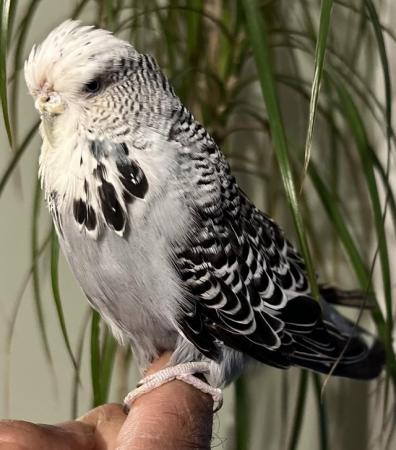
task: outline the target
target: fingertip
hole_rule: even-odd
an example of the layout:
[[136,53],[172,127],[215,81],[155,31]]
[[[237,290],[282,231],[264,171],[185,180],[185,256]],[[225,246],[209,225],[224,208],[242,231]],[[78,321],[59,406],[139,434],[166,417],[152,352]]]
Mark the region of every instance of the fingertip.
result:
[[91,427],[94,431],[96,441],[108,443],[108,448],[113,448],[113,443],[115,443],[120,430],[124,423],[127,416],[123,413],[122,405],[118,404],[105,404],[94,409],[78,419],[79,422]]
[[125,420],[126,414],[124,413],[122,405],[115,403],[111,403],[99,406],[91,410],[87,413],[80,417],[75,420],[86,424],[95,427],[102,422],[106,422],[123,419],[121,420]]

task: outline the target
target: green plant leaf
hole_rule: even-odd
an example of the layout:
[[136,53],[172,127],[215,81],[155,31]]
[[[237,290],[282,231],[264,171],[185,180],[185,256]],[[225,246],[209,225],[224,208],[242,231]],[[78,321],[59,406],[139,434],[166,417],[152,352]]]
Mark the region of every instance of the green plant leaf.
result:
[[[11,369],[10,360],[11,349],[14,336],[15,327],[24,295],[36,265],[37,265],[40,257],[41,257],[51,240],[51,231],[50,231],[37,251],[36,256],[29,269],[24,277],[16,299],[13,304],[11,313],[7,329],[5,349],[5,369],[4,382],[5,400],[4,398],[5,411],[9,411],[10,397],[10,383],[11,379],[10,374]],[[56,380],[53,362],[50,358],[49,365],[53,380]]]
[[363,259],[353,238],[347,227],[343,216],[337,204],[337,201],[329,190],[325,185],[317,170],[315,163],[311,162],[309,169],[309,175],[324,208],[337,232],[339,238],[342,242],[356,274],[361,286],[365,289],[369,278],[369,270]]
[[371,148],[371,156],[375,167],[381,179],[384,186],[385,191],[389,194],[387,197],[390,209],[395,230],[396,232],[396,201],[389,179],[389,175],[378,158],[374,151]]
[[20,159],[28,147],[30,142],[34,136],[39,126],[39,122],[36,122],[31,128],[28,132],[25,138],[22,143],[14,153],[12,158],[0,180],[0,197],[8,181],[14,170],[15,170]]
[[227,28],[222,21],[210,14],[202,10],[198,9],[198,10],[193,7],[176,5],[174,6],[165,6],[148,9],[138,13],[133,14],[129,18],[125,19],[119,23],[115,31],[119,32],[126,28],[125,27],[129,26],[140,17],[155,13],[159,11],[166,10],[173,10],[183,12],[193,12],[197,14],[201,15],[212,22],[222,32],[225,37],[229,42],[233,42],[233,37],[231,33]]
[[75,370],[73,381],[72,393],[71,412],[71,419],[74,420],[79,415],[78,412],[79,395],[80,379],[79,381],[80,375],[81,366],[83,359],[83,353],[86,333],[91,316],[91,311],[89,308],[87,312],[83,318],[81,328],[78,337],[76,351],[75,353],[76,355],[77,370]]
[[46,358],[52,365],[52,360],[46,328],[46,324],[43,311],[41,291],[41,287],[38,264],[36,264],[39,252],[39,247],[38,243],[39,239],[39,226],[40,207],[41,193],[40,182],[38,179],[35,184],[32,217],[31,240],[32,268],[32,277],[35,306],[39,327]]
[[70,16],[73,19],[77,19],[80,15],[85,7],[90,1],[91,0],[81,0],[76,6],[74,10],[72,12]]
[[236,446],[237,450],[245,450],[249,449],[250,424],[249,417],[249,407],[247,391],[247,382],[246,377],[242,375],[235,383],[235,407],[236,425],[235,429],[236,435]]
[[108,400],[108,396],[111,383],[112,375],[117,347],[116,341],[111,334],[110,330],[106,327],[104,335],[102,348],[101,355],[101,372],[100,376],[101,384],[101,397],[102,403],[106,403]]
[[51,243],[51,282],[53,297],[58,317],[59,323],[66,348],[73,366],[76,371],[78,370],[78,366],[73,353],[70,342],[68,334],[60,295],[59,282],[59,270],[58,266],[59,260],[59,245],[57,237],[54,228],[52,232]]
[[320,435],[320,446],[321,450],[326,450],[329,448],[328,441],[328,419],[326,411],[326,406],[321,394],[321,384],[320,379],[321,381],[320,375],[316,373],[312,373],[312,378],[314,386],[315,399],[317,404],[318,412],[318,416]]
[[296,450],[301,432],[307,395],[308,379],[308,371],[302,370],[300,374],[300,378],[298,387],[296,405],[294,413],[294,418],[293,425],[290,437],[290,441],[289,443],[288,450]]
[[[324,70],[328,76],[332,78],[337,77],[341,77],[344,81],[354,92],[364,104],[368,111],[372,114],[378,125],[382,128],[384,117],[387,122],[388,128],[390,128],[392,139],[395,143],[395,134],[393,129],[386,118],[386,109],[378,99],[375,93],[368,82],[356,71],[354,66],[351,66],[346,57],[328,45],[326,52],[328,55],[327,61],[328,71]],[[294,37],[292,42],[272,44],[271,48],[291,48],[296,49],[310,55],[311,51],[309,45],[305,44],[295,39],[298,37],[306,40],[311,38],[305,33],[287,28],[281,30],[277,29],[271,29],[271,33],[287,33]]]
[[19,25],[17,35],[14,39],[16,42],[13,58],[12,79],[10,113],[11,122],[13,126],[13,133],[15,141],[17,141],[18,135],[18,131],[19,113],[18,108],[20,80],[20,76],[22,64],[22,58],[24,47],[28,33],[30,29],[31,23],[35,13],[40,3],[40,0],[31,0],[24,13]]
[[0,98],[2,106],[4,124],[10,146],[13,148],[13,137],[8,110],[7,80],[7,54],[8,40],[9,28],[10,10],[11,0],[1,0],[0,7],[1,16],[0,29]]
[[280,112],[276,91],[273,69],[273,65],[269,49],[267,33],[261,13],[255,0],[242,0],[243,5],[246,17],[247,25],[247,31],[249,35],[255,59],[262,91],[266,105],[272,136],[273,144],[287,197],[299,241],[300,250],[304,258],[313,296],[318,299],[319,293],[317,285],[315,272],[312,261],[301,215],[299,209],[295,186],[290,164],[288,153],[286,136]]
[[[314,163],[312,161],[309,168],[309,174],[324,207],[333,225],[337,231],[337,234],[340,239],[351,262],[353,268],[360,283],[361,288],[365,291],[373,291],[369,269],[363,260],[357,247],[345,223],[343,216],[338,207],[336,202],[331,193],[325,185],[319,175]],[[377,327],[379,334],[384,342],[387,343],[387,324],[378,305],[372,311],[372,315]],[[392,350],[388,348],[388,356],[393,367],[394,354]]]
[[91,382],[93,393],[93,408],[102,404],[101,372],[101,365],[100,342],[100,315],[96,311],[92,310],[91,323],[90,353],[91,369]]
[[[315,53],[315,59],[314,76],[312,84],[309,110],[308,127],[306,136],[305,151],[304,170],[302,178],[303,181],[308,168],[311,153],[312,141],[318,99],[326,51],[331,15],[333,4],[333,0],[322,0],[320,15],[320,21]],[[301,189],[303,182],[302,180]]]
[[113,29],[114,25],[115,17],[114,18],[115,13],[113,4],[113,0],[104,0],[103,2],[105,14],[106,14],[106,24],[108,28]]
[[[370,15],[363,8],[353,5],[352,3],[341,0],[334,0],[334,3],[343,7],[359,15],[364,16],[368,19],[370,19]],[[382,23],[379,23],[380,28],[382,32],[387,34],[390,38],[392,41],[396,43],[396,36],[392,29]],[[362,3],[367,0],[364,0],[360,3]]]
[[385,338],[388,358],[388,369],[391,373],[396,384],[396,363],[393,348],[393,315],[392,292],[392,287],[389,258],[384,221],[378,190],[371,157],[370,147],[363,122],[357,108],[348,92],[340,84],[337,86],[340,104],[344,110],[345,117],[348,122],[352,133],[361,159],[363,170],[365,174],[367,185],[371,200],[375,221],[375,226],[377,234],[379,256],[382,270],[382,278],[387,316]]

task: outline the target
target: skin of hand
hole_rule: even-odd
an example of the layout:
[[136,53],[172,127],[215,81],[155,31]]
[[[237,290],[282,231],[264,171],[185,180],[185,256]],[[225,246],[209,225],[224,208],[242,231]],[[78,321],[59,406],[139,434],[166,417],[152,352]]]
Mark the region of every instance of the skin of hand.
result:
[[[213,402],[210,396],[181,381],[175,380],[143,395],[135,401],[128,415],[124,413],[121,404],[108,404],[95,408],[76,421],[65,422],[54,426],[11,420],[0,421],[0,450],[159,450],[186,450],[190,449],[209,450],[212,432]],[[146,376],[165,367],[171,354],[164,354],[149,367]]]

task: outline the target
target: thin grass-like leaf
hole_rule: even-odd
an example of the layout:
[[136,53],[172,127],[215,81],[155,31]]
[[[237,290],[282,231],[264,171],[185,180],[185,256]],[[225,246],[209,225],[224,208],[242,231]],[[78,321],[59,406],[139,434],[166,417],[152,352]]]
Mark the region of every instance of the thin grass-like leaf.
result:
[[[349,2],[341,0],[334,0],[334,4],[335,3],[359,15],[365,16],[368,19],[370,19],[370,14],[365,11],[364,8],[360,8]],[[383,33],[386,33],[396,44],[396,35],[392,29],[382,23],[379,23],[380,28]]]
[[73,19],[75,19],[79,17],[85,7],[90,1],[91,0],[82,0],[76,5],[75,9],[72,12],[70,16]]
[[[50,231],[37,251],[36,257],[27,273],[23,279],[19,292],[13,305],[10,319],[7,328],[5,351],[5,359],[4,364],[5,368],[4,383],[5,414],[7,417],[10,404],[10,380],[11,382],[10,373],[11,369],[10,362],[10,357],[13,338],[18,315],[22,303],[23,297],[27,288],[34,269],[37,264],[40,257],[50,242],[51,240],[51,233]],[[50,369],[53,380],[55,379],[54,365],[50,363]]]
[[[290,400],[290,389],[291,385],[288,371],[284,371],[280,373],[281,379],[280,412],[280,422],[286,431],[288,426],[290,414],[289,413],[290,408],[289,404]],[[279,449],[287,449],[287,432],[281,432],[279,437],[280,439],[279,445]]]
[[179,6],[181,5],[174,6],[170,6],[163,6],[155,8],[145,10],[134,14],[128,18],[120,22],[117,27],[115,31],[119,32],[126,28],[125,27],[129,26],[140,17],[155,13],[159,11],[172,9],[173,10],[183,12],[193,12],[201,15],[212,22],[213,24],[217,26],[231,44],[233,41],[233,35],[223,23],[222,21],[210,14],[205,11],[197,9],[187,6]]
[[101,372],[100,376],[101,392],[101,399],[102,403],[108,402],[108,395],[111,382],[112,374],[114,366],[114,359],[116,354],[117,344],[115,340],[111,334],[108,328],[106,326],[105,334],[103,340],[101,355]]
[[4,125],[7,133],[8,141],[11,147],[13,147],[13,138],[12,131],[8,109],[7,80],[7,56],[8,40],[9,28],[10,12],[11,0],[1,0],[0,7],[0,15],[1,13],[0,22],[0,97],[3,114]]
[[393,131],[392,126],[392,88],[389,64],[383,35],[377,12],[372,0],[365,0],[365,4],[369,14],[374,30],[380,58],[384,80],[386,121],[386,130],[388,153],[388,159],[391,151],[391,140]]
[[78,366],[73,353],[70,342],[67,330],[66,323],[63,311],[62,303],[60,295],[59,284],[59,271],[58,267],[59,259],[59,245],[55,231],[55,230],[52,231],[51,246],[51,282],[53,297],[58,317],[59,323],[66,348],[71,361],[75,370],[78,371]]
[[[357,32],[355,33],[354,42],[352,43],[350,52],[349,52],[351,60],[351,65],[356,65],[361,51],[364,51],[365,48],[364,43],[366,42],[365,39],[367,39],[368,24],[369,22],[364,14],[361,14],[359,18],[359,23],[357,27]],[[352,13],[349,18],[352,19]]]
[[40,280],[38,266],[35,262],[37,261],[39,249],[38,240],[39,240],[38,233],[39,229],[38,228],[40,212],[41,189],[39,180],[37,180],[35,184],[32,217],[31,240],[32,268],[33,268],[32,275],[33,290],[35,306],[41,337],[44,348],[46,358],[52,365],[52,360],[46,328],[46,324],[43,311]]
[[108,28],[113,29],[115,23],[113,22],[115,21],[114,12],[113,0],[105,0],[101,3],[103,3],[103,7],[106,15],[106,24]]
[[18,136],[18,123],[19,119],[18,108],[20,77],[20,69],[22,66],[22,58],[24,47],[28,33],[30,29],[31,22],[40,3],[40,0],[31,0],[22,19],[21,19],[18,36],[16,43],[13,59],[12,75],[13,73],[12,82],[10,112],[11,121],[13,128],[13,134],[16,141]]
[[[359,113],[351,98],[341,86],[339,91],[340,103],[344,108],[346,117],[350,124],[354,137],[362,162],[362,166],[364,171],[371,200],[375,221],[375,225],[377,236],[377,246],[372,265],[371,273],[373,272],[377,254],[379,254],[381,264],[383,285],[387,318],[383,337],[386,350],[388,372],[392,379],[394,386],[396,386],[396,360],[393,345],[393,313],[392,290],[390,267],[386,237],[385,226],[385,222],[388,200],[390,192],[387,192],[384,212],[382,212],[378,191],[371,158],[370,157],[370,148],[365,130]],[[385,387],[384,416],[385,418],[388,401],[389,380],[388,377],[385,382]],[[386,177],[388,179],[388,172],[390,165],[390,141],[389,124],[388,126],[387,140],[388,146],[388,157]],[[385,80],[389,74],[386,67],[384,70]],[[388,101],[387,114],[391,115],[391,110]],[[387,64],[386,54],[384,54],[385,64]]]
[[[337,234],[343,245],[353,268],[363,290],[368,292],[373,291],[369,269],[363,260],[357,247],[345,223],[343,216],[338,207],[337,203],[319,175],[314,163],[312,161],[309,168],[309,174],[317,193],[320,197],[324,208],[328,215],[331,222],[337,231]],[[377,327],[380,336],[385,342],[386,336],[386,322],[377,303],[372,311],[372,315]],[[392,359],[392,353],[388,356]]]
[[[386,115],[387,158],[386,181],[386,186],[388,186],[390,164],[392,129],[392,90],[390,73],[388,59],[382,30],[376,9],[372,0],[365,0],[365,4],[373,26],[378,47],[384,80],[385,95]],[[387,342],[392,354],[391,356],[390,369],[393,373],[393,378],[395,384],[396,382],[396,364],[393,343],[393,304],[391,284],[390,273],[388,278],[386,273],[387,255],[382,254],[387,250],[383,248],[386,244],[385,225],[384,226],[389,202],[392,195],[390,185],[386,192],[385,203],[381,221],[377,220],[377,235],[379,232],[378,243],[378,249],[382,265],[382,268],[387,316]],[[385,396],[384,409],[386,410],[388,399],[388,395]],[[386,381],[385,392],[387,393],[389,387],[387,379]],[[378,228],[381,222],[381,229],[378,233]],[[389,284],[389,288],[384,287]]]
[[187,43],[188,53],[192,56],[197,55],[197,47],[199,43],[199,38],[201,31],[202,24],[203,0],[194,0],[190,2],[195,10],[201,12],[197,14],[193,11],[188,12],[187,17]]
[[308,378],[308,372],[302,369],[300,376],[299,384],[298,387],[296,405],[294,413],[294,418],[293,425],[290,437],[290,441],[289,443],[288,450],[296,450],[301,432],[304,415],[304,410],[307,396]]
[[316,30],[315,23],[313,17],[314,10],[311,5],[307,4],[306,2],[302,1],[301,3],[301,7],[303,15],[304,21],[304,25],[303,29],[306,30],[307,33],[313,41],[316,40]]
[[390,183],[388,175],[385,169],[380,161],[374,151],[372,151],[371,156],[373,160],[374,165],[381,179],[384,186],[386,192],[388,192],[388,200],[393,222],[395,229],[396,233],[396,199],[394,193],[393,195],[392,187]]
[[79,378],[81,367],[85,340],[85,336],[88,326],[91,315],[91,311],[89,309],[84,316],[82,322],[77,341],[76,354],[77,369],[74,374],[73,381],[72,393],[71,412],[71,419],[75,419],[78,415],[79,392],[80,384]]
[[20,0],[13,0],[10,5],[8,23],[8,32],[7,41],[9,47],[11,40],[11,39],[13,32],[15,22],[15,18],[18,4]]
[[[350,63],[345,56],[330,46],[328,46],[326,51],[328,55],[332,57],[327,59],[327,65],[330,70],[326,73],[331,79],[341,77],[344,81],[354,92],[364,104],[368,111],[372,114],[378,125],[382,128],[384,117],[387,122],[388,128],[391,127],[390,131],[393,142],[396,142],[395,133],[393,129],[386,119],[386,109],[378,99],[372,88],[367,82],[355,69]],[[271,44],[272,48],[292,48],[297,49],[307,54],[311,53],[310,47],[294,38],[293,42]],[[273,33],[279,32],[286,33],[306,39],[310,39],[306,33],[286,28],[281,30],[273,29],[270,31]],[[333,56],[336,62],[332,61]],[[382,115],[380,117],[378,113]]]
[[392,290],[389,258],[384,221],[378,190],[371,157],[370,147],[363,122],[357,108],[349,94],[341,85],[338,85],[339,100],[341,105],[344,110],[345,117],[348,122],[356,144],[357,149],[361,158],[362,166],[365,176],[371,200],[373,213],[375,220],[375,226],[377,234],[379,255],[382,271],[382,278],[387,315],[386,344],[389,356],[388,366],[396,384],[396,365],[392,346],[393,320]]
[[237,450],[247,450],[249,447],[250,424],[249,417],[249,407],[247,394],[247,390],[246,377],[242,375],[235,383],[235,409],[236,421],[235,425],[236,441],[236,446]]
[[301,185],[301,190],[308,167],[310,159],[313,133],[319,93],[327,44],[331,15],[333,4],[333,0],[322,0],[320,16],[320,21],[318,34],[315,53],[315,61],[314,76],[312,84],[309,110],[308,127],[306,136],[305,149],[304,153],[305,155],[304,166]]
[[321,394],[321,386],[320,377],[318,373],[313,373],[312,376],[314,387],[314,392],[318,410],[319,429],[320,443],[320,450],[329,450],[328,437],[328,423],[326,410],[326,406]]
[[[371,157],[375,168],[378,172],[383,183],[386,192],[388,192],[388,200],[394,225],[396,228],[396,199],[394,195],[385,169],[371,147],[370,149]],[[345,138],[339,128],[331,117],[331,115],[334,111],[338,111],[337,105],[330,104],[328,108],[318,105],[318,110],[331,127],[331,137],[337,140],[345,141]],[[308,84],[307,82],[298,78],[287,76],[283,74],[277,76],[277,81],[284,84],[298,92],[305,100],[309,101],[309,96],[307,91],[303,86]],[[334,166],[331,172],[332,176],[336,176],[337,172]],[[348,148],[346,141],[343,148]],[[333,143],[332,148],[335,149],[336,145]],[[337,151],[332,151],[332,157],[336,152]],[[334,196],[334,202],[336,199]]]
[[7,85],[7,56],[8,38],[9,28],[10,10],[11,0],[1,0],[0,7],[0,15],[1,13],[0,22],[0,98],[2,107],[4,124],[10,146],[13,148],[13,138],[11,125],[9,115]]
[[14,170],[15,170],[20,159],[24,153],[35,134],[39,126],[39,122],[36,122],[28,132],[25,138],[19,148],[15,151],[13,156],[4,173],[0,179],[0,196]]
[[311,162],[309,169],[309,175],[324,208],[337,232],[339,238],[343,244],[346,252],[350,260],[361,286],[366,287],[369,276],[369,271],[347,226],[344,218],[338,206],[336,200],[328,189],[319,175],[318,171],[314,162]]
[[[187,27],[186,46],[184,67],[195,67],[199,58],[200,42],[201,42],[200,38],[202,30],[202,21],[203,15],[195,13],[195,11],[188,11],[186,14],[186,23]],[[190,87],[197,84],[197,72],[193,69],[190,73],[189,77],[184,76],[182,80],[183,84],[179,87],[178,92],[183,101],[190,104],[196,103],[196,95],[194,95],[194,90]],[[196,11],[203,12],[202,0],[193,0],[191,3]],[[218,84],[222,85],[221,80]],[[217,74],[213,74],[215,78]]]
[[100,316],[97,312],[92,310],[91,323],[90,351],[91,373],[91,382],[93,394],[93,408],[102,404],[102,400],[101,377],[101,365],[100,342]]
[[319,293],[316,281],[316,277],[308,244],[305,234],[303,221],[299,209],[295,186],[289,160],[286,136],[280,112],[275,85],[272,60],[269,51],[267,32],[259,9],[255,0],[243,0],[243,4],[246,17],[248,32],[252,46],[262,90],[267,109],[268,117],[271,129],[273,143],[287,198],[291,211],[299,242],[301,252],[304,258],[313,296],[318,299]]
[[6,347],[9,348],[11,347],[13,337],[18,314],[22,300],[22,299],[34,270],[35,266],[39,263],[37,262],[51,241],[52,229],[47,235],[43,242],[40,246],[37,251],[35,260],[32,263],[21,284],[21,288],[16,299],[12,310],[11,317],[9,324],[7,336],[7,343]]

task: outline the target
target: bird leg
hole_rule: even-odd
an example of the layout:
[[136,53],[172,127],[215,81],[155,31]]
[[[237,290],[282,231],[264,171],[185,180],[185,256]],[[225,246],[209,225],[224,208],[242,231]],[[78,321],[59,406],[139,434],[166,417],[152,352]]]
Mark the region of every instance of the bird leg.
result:
[[193,375],[198,374],[209,373],[209,363],[205,362],[188,362],[165,368],[155,373],[144,378],[137,383],[137,388],[127,394],[123,401],[125,409],[129,410],[133,402],[142,395],[149,392],[162,385],[176,379],[191,385],[201,391],[212,396],[214,403],[214,411],[217,411],[221,408],[223,399],[221,389],[215,388],[204,381]]

